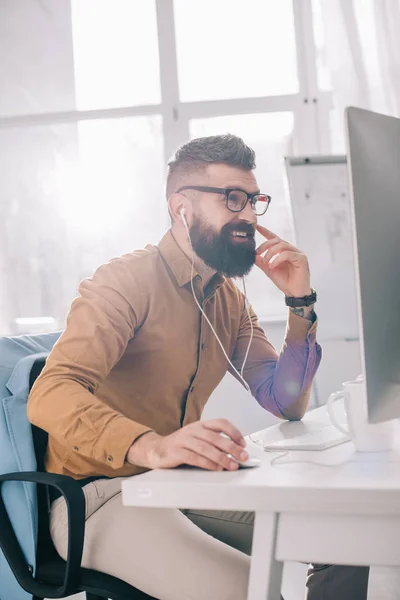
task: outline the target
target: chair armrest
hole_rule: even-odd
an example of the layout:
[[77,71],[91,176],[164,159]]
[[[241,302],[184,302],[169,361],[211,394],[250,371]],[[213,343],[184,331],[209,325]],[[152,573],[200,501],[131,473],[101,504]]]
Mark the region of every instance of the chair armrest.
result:
[[[0,546],[15,576],[22,588],[34,595],[51,598],[62,598],[76,592],[76,588],[79,581],[83,547],[85,524],[85,496],[79,483],[72,478],[64,475],[42,472],[17,472],[0,475]],[[68,552],[64,580],[62,586],[57,586],[39,583],[34,577],[22,551],[14,531],[5,506],[2,494],[2,484],[7,481],[31,482],[37,484],[42,484],[54,487],[60,492],[66,501],[68,514]]]

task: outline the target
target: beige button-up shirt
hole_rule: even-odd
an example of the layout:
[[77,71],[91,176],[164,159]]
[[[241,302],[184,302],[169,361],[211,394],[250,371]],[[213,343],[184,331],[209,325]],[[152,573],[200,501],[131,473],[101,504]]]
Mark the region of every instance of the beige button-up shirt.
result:
[[[100,267],[93,276],[80,284],[78,297],[73,301],[65,330],[51,352],[44,369],[31,391],[28,403],[28,414],[30,421],[49,433],[46,467],[48,471],[70,475],[77,479],[95,476],[128,476],[144,470],[126,463],[126,454],[132,443],[145,432],[152,430],[166,436],[182,426],[198,420],[210,395],[230,368],[215,337],[193,299],[190,282],[191,263],[169,231],[159,244],[117,258]],[[313,378],[320,360],[320,348],[316,342],[316,324],[290,313],[285,342],[279,356],[269,341],[251,310],[254,335],[244,373],[253,395],[262,407],[280,417],[291,419],[301,418],[306,407]],[[194,272],[194,286],[197,297],[235,367],[240,370],[249,341],[250,325],[243,295],[232,280],[215,275],[204,291],[198,274]]]

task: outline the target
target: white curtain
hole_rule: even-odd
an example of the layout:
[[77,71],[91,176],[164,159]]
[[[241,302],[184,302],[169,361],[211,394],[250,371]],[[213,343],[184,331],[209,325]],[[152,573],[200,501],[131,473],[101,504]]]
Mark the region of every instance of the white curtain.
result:
[[335,106],[338,118],[343,122],[343,111],[346,106],[353,105],[400,118],[400,0],[319,0],[325,37],[325,53],[327,66],[331,74]]

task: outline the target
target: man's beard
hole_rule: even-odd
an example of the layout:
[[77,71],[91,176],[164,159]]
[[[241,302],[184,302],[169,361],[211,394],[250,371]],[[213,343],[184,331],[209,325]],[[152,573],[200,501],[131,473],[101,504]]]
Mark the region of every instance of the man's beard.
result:
[[[228,277],[242,277],[248,274],[255,262],[256,255],[255,248],[254,227],[248,223],[229,223],[223,226],[220,232],[215,231],[214,227],[206,223],[199,216],[194,216],[193,224],[190,229],[190,235],[193,248],[198,257],[202,259],[204,263],[219,273]],[[246,241],[235,241],[232,235],[232,231],[239,231],[248,234]]]

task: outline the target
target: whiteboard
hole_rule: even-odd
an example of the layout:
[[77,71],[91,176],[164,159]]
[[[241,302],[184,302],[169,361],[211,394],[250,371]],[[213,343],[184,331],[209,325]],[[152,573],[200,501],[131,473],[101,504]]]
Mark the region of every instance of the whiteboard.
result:
[[291,199],[297,246],[306,253],[309,259],[312,286],[316,289],[318,296],[316,309],[319,319],[319,339],[358,339],[358,326],[352,224],[348,186],[347,162],[345,156],[316,156],[314,157],[286,157],[285,160]]

